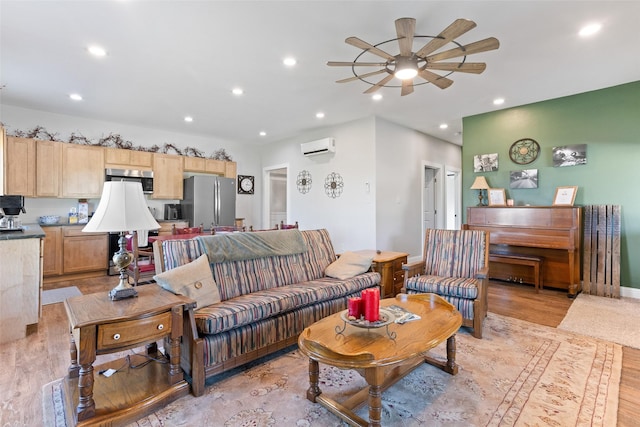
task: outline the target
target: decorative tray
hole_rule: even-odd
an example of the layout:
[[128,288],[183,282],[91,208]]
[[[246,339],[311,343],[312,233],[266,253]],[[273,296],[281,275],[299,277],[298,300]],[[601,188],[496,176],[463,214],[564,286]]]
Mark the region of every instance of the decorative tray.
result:
[[349,319],[348,310],[344,310],[340,315],[341,319],[348,324],[356,327],[365,328],[379,328],[393,323],[395,318],[394,314],[383,308],[379,308],[379,320],[374,322],[370,322],[361,317],[360,319]]

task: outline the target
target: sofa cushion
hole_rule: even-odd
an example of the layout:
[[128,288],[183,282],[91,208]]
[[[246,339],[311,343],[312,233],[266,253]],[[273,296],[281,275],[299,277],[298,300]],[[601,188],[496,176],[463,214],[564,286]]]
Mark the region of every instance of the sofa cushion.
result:
[[345,252],[335,261],[325,268],[325,274],[330,277],[341,279],[347,279],[363,273],[370,269],[373,257],[363,255],[352,252]]
[[366,273],[347,280],[342,280],[327,278],[258,291],[247,295],[242,295],[196,311],[195,315],[198,330],[205,334],[211,334],[218,333],[291,311],[303,307],[349,295],[360,294],[361,290],[371,287],[380,282],[380,275],[376,273]]
[[450,296],[468,299],[476,299],[478,296],[478,280],[474,278],[465,278],[445,277],[430,275],[422,275],[408,278],[405,286],[407,290],[414,291],[418,293],[434,293],[443,297]]
[[184,295],[196,301],[198,308],[205,307],[220,301],[220,297],[218,288],[213,278],[210,268],[207,255],[203,254],[199,258],[192,262],[154,276],[154,278],[159,285],[165,289],[179,295]]
[[485,266],[485,235],[483,231],[471,230],[439,230],[431,230],[428,236],[428,240],[425,244],[425,273],[436,276],[467,277],[473,277],[478,270]]

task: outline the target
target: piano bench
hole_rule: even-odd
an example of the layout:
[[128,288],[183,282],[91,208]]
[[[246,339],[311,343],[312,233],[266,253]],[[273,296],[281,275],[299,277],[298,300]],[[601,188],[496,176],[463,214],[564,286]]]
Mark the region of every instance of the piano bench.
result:
[[544,258],[542,257],[530,255],[510,254],[490,254],[489,259],[490,262],[528,266],[533,267],[534,277],[534,286],[537,293],[543,288],[543,279],[542,270]]

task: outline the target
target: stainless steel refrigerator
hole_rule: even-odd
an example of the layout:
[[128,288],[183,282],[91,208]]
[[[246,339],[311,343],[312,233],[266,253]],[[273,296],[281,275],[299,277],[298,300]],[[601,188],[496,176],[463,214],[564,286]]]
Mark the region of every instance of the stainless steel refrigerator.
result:
[[217,226],[232,226],[235,224],[236,196],[236,180],[232,178],[228,178],[213,176],[202,176],[198,175],[184,179],[184,190],[183,199],[181,202],[183,219],[188,221],[191,228],[202,224],[204,229],[210,229],[212,225]]

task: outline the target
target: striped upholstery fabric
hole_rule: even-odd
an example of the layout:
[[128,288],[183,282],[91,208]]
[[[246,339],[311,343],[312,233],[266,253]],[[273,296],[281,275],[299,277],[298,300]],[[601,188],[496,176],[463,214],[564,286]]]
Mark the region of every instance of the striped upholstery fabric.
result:
[[359,294],[361,290],[371,287],[379,282],[379,273],[366,273],[344,281],[328,278],[288,285],[254,292],[233,298],[220,304],[216,304],[197,310],[195,315],[198,330],[205,334],[215,334],[294,310],[321,302],[328,301],[354,294]]
[[[442,295],[447,301],[456,307],[456,308],[461,314],[464,319],[474,319],[474,307],[473,303],[475,299],[463,298],[447,295]],[[407,294],[425,293],[423,291],[411,290],[407,290]]]
[[485,253],[484,242],[484,234],[480,231],[469,231],[441,230],[432,230],[429,234],[429,240],[426,244],[425,257],[425,273],[436,276],[465,277],[472,277],[476,271],[484,266],[484,257]]
[[165,269],[168,270],[184,265],[193,261],[203,254],[203,248],[199,245],[197,240],[191,239],[178,239],[176,240],[168,240],[162,241],[162,245]]
[[422,275],[416,277],[408,278],[407,287],[420,293],[433,293],[444,296],[450,296],[470,299],[474,299],[478,297],[477,279],[473,278],[464,278],[446,277],[430,275]]

